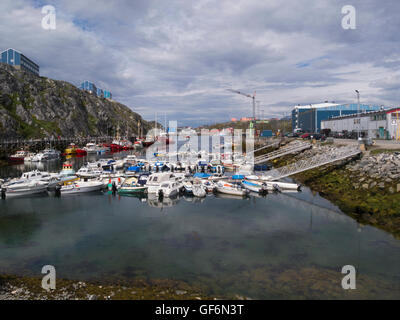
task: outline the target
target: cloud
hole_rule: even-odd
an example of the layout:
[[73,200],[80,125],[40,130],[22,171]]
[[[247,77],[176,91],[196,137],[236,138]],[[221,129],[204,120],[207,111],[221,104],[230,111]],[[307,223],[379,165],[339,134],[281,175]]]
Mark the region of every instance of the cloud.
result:
[[[232,88],[251,93],[257,90],[257,98],[265,115],[285,114],[297,103],[315,103],[323,101],[351,102],[355,100],[354,89],[360,89],[363,103],[397,105],[399,96],[396,92],[400,82],[399,30],[400,24],[397,14],[400,10],[400,3],[395,0],[386,0],[384,6],[378,0],[354,0],[352,4],[356,9],[356,30],[344,30],[341,26],[341,9],[348,1],[309,0],[295,1],[222,0],[218,1],[202,0],[194,2],[181,0],[163,1],[148,0],[86,1],[52,1],[2,0],[0,4],[0,37],[3,48],[13,47],[25,53],[40,65],[42,75],[71,82],[77,85],[83,80],[92,80],[101,87],[111,90],[115,99],[127,105],[148,119],[154,119],[155,113],[177,120],[182,124],[199,124],[207,122],[224,121],[230,118],[251,115],[251,99],[225,91]],[[53,4],[57,11],[57,30],[51,31],[41,29],[41,5]]]

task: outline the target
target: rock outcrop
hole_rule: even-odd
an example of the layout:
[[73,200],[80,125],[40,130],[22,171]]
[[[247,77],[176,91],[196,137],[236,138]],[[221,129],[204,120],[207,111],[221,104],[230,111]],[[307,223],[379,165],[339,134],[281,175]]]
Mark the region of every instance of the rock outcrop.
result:
[[84,92],[68,82],[54,80],[44,77],[40,77],[22,70],[18,70],[11,66],[0,63],[0,139],[12,139],[35,138],[57,136],[70,137],[85,136],[98,136],[115,135],[118,129],[121,135],[137,135],[140,129],[144,135],[150,128],[150,124],[126,106],[117,102],[98,97],[88,92]]

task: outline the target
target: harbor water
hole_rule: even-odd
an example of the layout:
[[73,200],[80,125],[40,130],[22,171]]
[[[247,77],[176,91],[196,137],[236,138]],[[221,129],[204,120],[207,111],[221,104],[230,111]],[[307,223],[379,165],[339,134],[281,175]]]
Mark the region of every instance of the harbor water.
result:
[[[54,265],[57,271],[57,277],[85,281],[131,281],[139,279],[147,281],[168,279],[185,283],[210,295],[224,297],[245,297],[255,299],[351,299],[355,298],[378,299],[400,299],[400,242],[389,234],[373,227],[363,226],[344,214],[331,203],[303,187],[300,193],[270,193],[264,197],[254,195],[244,198],[211,194],[201,200],[187,196],[163,200],[121,196],[104,192],[56,197],[52,195],[0,200],[0,273],[39,277],[43,265]],[[357,272],[357,289],[345,291],[342,286],[342,266],[353,265]],[[38,165],[18,165],[0,168],[1,177],[17,176]],[[40,170],[59,171],[63,162],[55,161],[40,166]],[[77,170],[88,158],[75,158],[70,160]]]

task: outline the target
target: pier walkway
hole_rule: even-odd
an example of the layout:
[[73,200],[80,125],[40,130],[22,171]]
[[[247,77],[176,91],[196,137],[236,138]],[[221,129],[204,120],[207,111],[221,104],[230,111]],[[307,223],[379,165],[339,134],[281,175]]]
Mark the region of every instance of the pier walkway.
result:
[[351,146],[346,146],[348,147],[336,148],[322,154],[316,155],[308,159],[301,160],[283,167],[271,170],[265,176],[268,180],[273,181],[277,180],[302,172],[332,163],[349,158],[355,157],[361,153],[361,149]]
[[288,145],[277,150],[264,155],[258,156],[254,158],[254,164],[259,164],[264,163],[283,156],[294,153],[300,152],[307,149],[311,148],[312,146],[310,143],[306,142],[299,141],[295,141],[295,142],[288,144]]

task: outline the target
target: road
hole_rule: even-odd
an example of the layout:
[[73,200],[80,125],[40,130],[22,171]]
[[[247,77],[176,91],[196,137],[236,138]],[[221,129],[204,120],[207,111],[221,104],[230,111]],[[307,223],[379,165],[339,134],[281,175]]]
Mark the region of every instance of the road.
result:
[[[374,148],[375,147],[387,149],[400,149],[400,141],[392,140],[374,140],[375,142]],[[352,139],[334,139],[334,142],[335,144],[356,145],[358,144],[358,140]]]

